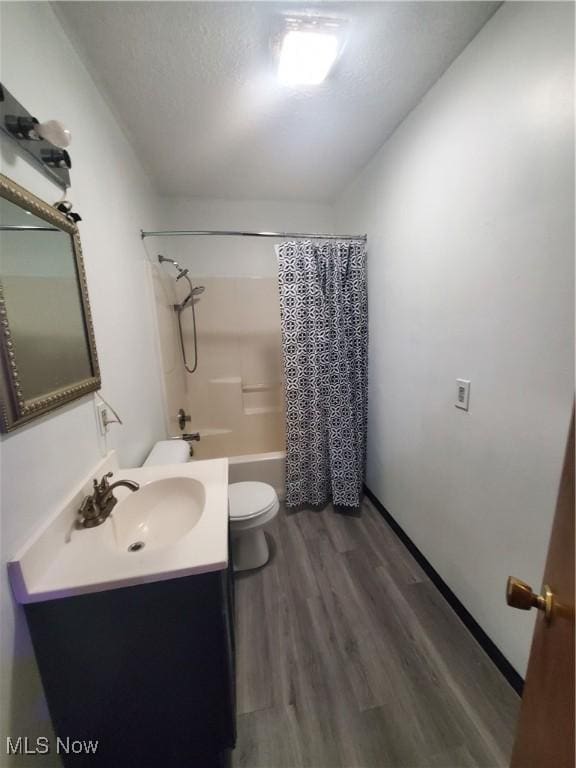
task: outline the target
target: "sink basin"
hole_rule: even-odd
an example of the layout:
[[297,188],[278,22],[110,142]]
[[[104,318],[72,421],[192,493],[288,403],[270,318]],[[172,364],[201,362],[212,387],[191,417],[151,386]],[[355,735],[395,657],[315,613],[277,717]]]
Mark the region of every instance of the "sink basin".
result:
[[[228,459],[214,459],[176,464],[119,469],[115,452],[110,452],[79,482],[60,509],[56,509],[8,563],[11,585],[17,602],[27,604],[140,585],[221,570],[228,567]],[[122,485],[115,488],[117,503],[103,525],[77,531],[75,524],[78,509],[84,498],[93,491],[93,479],[99,480],[109,471],[113,472],[113,481],[130,480],[139,483],[140,489],[134,493]]]
[[118,549],[128,553],[153,550],[173,545],[182,539],[198,524],[204,511],[206,496],[203,484],[194,478],[186,477],[170,477],[148,482],[137,491],[131,493],[122,500],[118,502],[111,515],[115,542]]

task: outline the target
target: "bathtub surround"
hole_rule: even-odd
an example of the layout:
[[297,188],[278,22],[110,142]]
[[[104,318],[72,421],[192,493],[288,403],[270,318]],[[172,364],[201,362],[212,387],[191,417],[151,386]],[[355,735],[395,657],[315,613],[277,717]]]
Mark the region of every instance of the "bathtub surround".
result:
[[[201,433],[201,442],[195,445],[195,457],[234,456],[284,451],[284,426],[281,378],[281,340],[276,258],[273,239],[234,237],[166,237],[145,239],[144,245],[151,264],[155,291],[154,309],[157,319],[159,351],[163,364],[165,418],[168,434],[180,434],[175,415],[181,406],[192,416],[191,428]],[[160,229],[286,231],[330,233],[334,231],[331,207],[327,205],[274,201],[240,201],[193,198],[164,198],[161,202]],[[180,360],[176,322],[172,306],[181,297],[180,290],[158,270],[157,257],[159,252],[189,269],[194,282],[207,287],[196,307],[199,356],[203,361],[193,376],[184,376]],[[183,325],[186,343],[190,343],[190,317],[183,317]]]
[[[109,448],[115,448],[123,466],[139,464],[154,442],[164,436],[158,361],[153,341],[155,334],[144,253],[138,234],[142,225],[158,226],[158,200],[130,145],[59,24],[49,3],[0,3],[1,31],[1,80],[40,120],[56,115],[72,130],[72,186],[67,195],[84,217],[79,225],[105,396],[120,414],[125,425],[111,427],[105,440],[98,431],[93,396],[87,396],[2,439],[0,445],[2,466],[0,540],[2,560],[0,579],[0,764],[9,765],[60,766],[55,754],[22,758],[5,755],[5,737],[51,735],[51,727],[22,610],[14,605],[7,579],[5,562],[60,505],[81,478]],[[0,142],[1,171],[49,203],[59,199],[62,191],[15,152],[13,142]]]
[[277,247],[284,375],[286,424],[286,502],[289,507],[325,505],[331,499],[337,506],[358,508],[364,483],[368,398],[368,319],[366,273],[366,244],[361,241],[319,241],[301,240],[283,243]]
[[[186,377],[186,398],[184,405],[191,418],[187,431],[200,431],[201,440],[194,446],[195,458],[223,457],[284,450],[285,441],[284,432],[280,320],[277,278],[263,277],[192,277],[194,284],[202,283],[207,288],[196,305],[197,344],[200,363],[195,373]],[[187,311],[182,317],[185,345],[188,350],[193,349],[193,333],[191,313]]]
[[[535,616],[508,609],[503,595],[508,574],[538,585],[542,576],[574,392],[574,246],[573,55],[574,7],[571,3],[504,3],[335,205],[341,231],[368,231],[370,246],[370,397],[367,484],[515,668],[524,675]],[[469,413],[454,407],[457,378],[472,380]]]

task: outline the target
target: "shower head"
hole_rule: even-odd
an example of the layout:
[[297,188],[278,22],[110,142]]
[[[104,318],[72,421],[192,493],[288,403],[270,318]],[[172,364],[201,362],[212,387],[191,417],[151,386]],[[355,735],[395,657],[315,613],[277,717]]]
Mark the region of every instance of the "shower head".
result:
[[165,262],[172,264],[178,271],[176,278],[176,280],[179,280],[187,275],[188,275],[189,270],[180,266],[180,264],[176,261],[159,254],[158,257],[158,262],[161,264]]
[[164,256],[160,253],[157,258],[158,258],[158,262],[161,264],[165,262],[171,263],[179,269],[180,269],[180,267],[178,263],[174,260]]
[[205,286],[199,286],[193,287],[189,279],[188,280],[190,287],[190,291],[186,298],[179,304],[175,305],[175,309],[180,312],[192,304],[193,306],[194,299],[205,291]]
[[178,271],[176,278],[177,281],[184,277],[187,281],[189,286],[189,293],[183,301],[174,305],[174,311],[181,313],[193,300],[193,298],[202,294],[205,290],[205,286],[198,286],[194,287],[188,275],[189,274],[189,270],[180,266],[178,262],[162,255],[158,255],[158,262],[161,263],[167,262],[173,265]]
[[183,269],[177,261],[173,259],[166,257],[162,255],[158,255],[158,262],[162,264],[163,263],[168,263],[172,264],[175,268],[181,272],[183,271]]

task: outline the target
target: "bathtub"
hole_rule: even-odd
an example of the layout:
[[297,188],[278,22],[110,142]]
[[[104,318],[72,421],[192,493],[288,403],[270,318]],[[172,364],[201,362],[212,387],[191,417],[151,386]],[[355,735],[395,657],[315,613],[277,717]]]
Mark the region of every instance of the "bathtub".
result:
[[229,457],[229,482],[256,481],[265,482],[274,487],[280,499],[285,497],[285,452],[269,452],[258,454],[251,454]]
[[[285,452],[281,451],[228,456],[229,468],[229,483],[248,481],[258,481],[266,483],[273,487],[281,500],[285,497]],[[143,465],[150,463],[173,463],[183,461],[199,461],[222,457],[226,454],[204,456],[195,451],[194,457],[188,458],[189,445],[177,437],[156,443]]]

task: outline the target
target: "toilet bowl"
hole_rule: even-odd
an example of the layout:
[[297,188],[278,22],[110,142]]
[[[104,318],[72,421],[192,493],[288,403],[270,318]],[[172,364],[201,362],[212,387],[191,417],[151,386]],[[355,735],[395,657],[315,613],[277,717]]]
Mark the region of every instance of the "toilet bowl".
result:
[[278,497],[273,487],[265,483],[259,482],[240,482],[229,485],[229,511],[234,571],[240,571],[254,569],[262,566],[269,560],[269,552],[268,543],[265,536],[264,527],[278,514],[279,504]]
[[[253,481],[246,481],[229,484],[229,513],[233,563],[235,571],[251,570],[262,566],[269,560],[269,549],[263,528],[277,515],[279,508],[279,500],[275,489],[266,483]],[[184,463],[189,460],[188,447],[184,441],[169,440],[156,443],[142,466]]]

